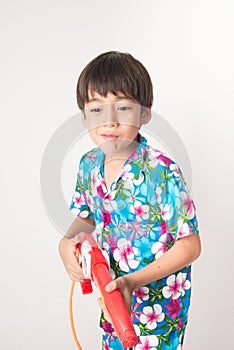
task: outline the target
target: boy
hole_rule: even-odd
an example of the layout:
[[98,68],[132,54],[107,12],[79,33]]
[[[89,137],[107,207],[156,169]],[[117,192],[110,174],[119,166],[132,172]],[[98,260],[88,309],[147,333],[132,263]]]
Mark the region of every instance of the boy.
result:
[[[147,349],[181,349],[185,331],[190,300],[191,278],[191,263],[198,258],[201,250],[194,204],[191,198],[180,170],[177,164],[157,150],[147,145],[147,140],[139,134],[140,126],[150,121],[153,98],[152,84],[148,73],[143,65],[129,54],[112,51],[98,56],[87,65],[79,77],[77,88],[77,102],[83,114],[83,122],[97,147],[82,157],[77,178],[76,190],[70,208],[77,216],[60,243],[60,253],[67,271],[72,280],[81,281],[84,277],[81,269],[75,257],[76,242],[75,237],[82,231],[91,232],[95,229],[100,245],[108,251],[112,270],[116,279],[105,287],[108,293],[119,287],[130,313],[139,341],[134,350]],[[100,323],[103,330],[103,349],[119,350],[123,349],[111,326],[102,314]]]

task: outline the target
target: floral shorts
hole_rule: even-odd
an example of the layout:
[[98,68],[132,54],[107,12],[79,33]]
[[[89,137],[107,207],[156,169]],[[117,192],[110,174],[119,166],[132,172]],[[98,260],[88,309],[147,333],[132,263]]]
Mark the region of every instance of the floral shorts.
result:
[[127,348],[129,349],[124,348],[119,339],[119,338],[110,333],[106,333],[103,331],[102,348],[102,350],[182,350],[183,348],[182,341],[183,343],[183,337],[178,337],[177,331],[172,335],[170,340],[170,344],[167,343],[167,345],[164,341],[157,339],[159,338],[155,335],[147,336],[140,336],[139,339],[139,343],[133,348]]

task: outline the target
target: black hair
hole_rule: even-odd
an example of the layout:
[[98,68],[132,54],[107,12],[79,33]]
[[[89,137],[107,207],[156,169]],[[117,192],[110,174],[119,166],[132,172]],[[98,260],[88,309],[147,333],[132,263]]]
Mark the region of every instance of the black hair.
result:
[[151,107],[153,102],[153,89],[151,80],[149,74],[144,66],[136,59],[128,53],[123,53],[116,51],[109,51],[101,54],[92,60],[82,71],[78,80],[76,93],[78,106],[82,110],[84,110],[84,106],[89,100],[88,92],[92,93],[95,92],[102,96],[106,97],[109,92],[115,95],[122,93],[128,97],[134,99],[142,106],[147,107]]

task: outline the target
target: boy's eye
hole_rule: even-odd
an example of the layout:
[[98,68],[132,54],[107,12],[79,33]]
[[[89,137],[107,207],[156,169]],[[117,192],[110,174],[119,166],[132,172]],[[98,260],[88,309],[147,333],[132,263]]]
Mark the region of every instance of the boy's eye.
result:
[[131,109],[131,107],[129,106],[119,106],[118,105],[117,110],[122,111],[126,111]]
[[101,109],[97,107],[89,110],[91,111],[89,112],[93,113],[97,113],[101,111]]

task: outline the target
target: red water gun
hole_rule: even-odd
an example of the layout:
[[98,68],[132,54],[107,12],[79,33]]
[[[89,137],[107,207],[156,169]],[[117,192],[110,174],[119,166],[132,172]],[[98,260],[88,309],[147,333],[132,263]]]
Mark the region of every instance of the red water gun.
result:
[[[82,267],[86,279],[80,283],[83,294],[87,294],[92,293],[93,290],[91,280],[93,281],[99,290],[102,296],[102,299],[109,314],[115,331],[121,342],[125,348],[130,348],[134,346],[139,342],[133,326],[123,298],[118,288],[117,289],[109,293],[105,291],[106,285],[113,280],[110,274],[108,259],[105,255],[107,252],[99,248],[96,241],[92,235],[88,233],[79,233],[79,242],[77,246],[77,256]],[[73,335],[78,348],[82,350],[80,345],[74,332],[74,328],[73,319],[71,315],[72,308],[71,303],[71,297],[70,299],[70,318],[73,331]],[[71,290],[71,295],[73,294],[74,284]]]

